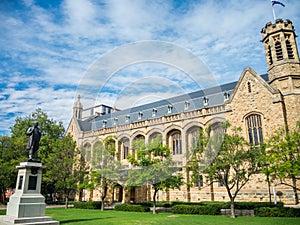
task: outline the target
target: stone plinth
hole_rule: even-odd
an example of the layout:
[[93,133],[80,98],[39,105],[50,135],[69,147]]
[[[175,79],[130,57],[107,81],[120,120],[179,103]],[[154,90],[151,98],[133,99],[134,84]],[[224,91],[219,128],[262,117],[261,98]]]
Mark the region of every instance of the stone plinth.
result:
[[46,209],[45,198],[39,193],[41,192],[42,170],[44,168],[40,162],[22,162],[17,167],[19,171],[18,172],[17,183],[15,192],[10,198],[8,203],[7,208],[6,216],[0,216],[0,224],[6,225],[17,224],[46,224],[57,225],[60,223],[58,221],[54,221],[49,217],[45,216],[45,207]]

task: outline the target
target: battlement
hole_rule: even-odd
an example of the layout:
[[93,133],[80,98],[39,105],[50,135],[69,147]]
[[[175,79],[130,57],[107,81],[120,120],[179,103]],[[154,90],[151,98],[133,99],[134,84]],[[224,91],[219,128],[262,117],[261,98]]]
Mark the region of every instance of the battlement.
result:
[[287,31],[289,30],[294,32],[294,27],[292,23],[293,22],[288,19],[285,20],[287,21],[285,21],[281,19],[276,19],[275,23],[273,24],[272,22],[268,22],[265,26],[261,31],[263,39],[263,40],[269,35],[275,32],[277,32],[281,30],[283,31]]

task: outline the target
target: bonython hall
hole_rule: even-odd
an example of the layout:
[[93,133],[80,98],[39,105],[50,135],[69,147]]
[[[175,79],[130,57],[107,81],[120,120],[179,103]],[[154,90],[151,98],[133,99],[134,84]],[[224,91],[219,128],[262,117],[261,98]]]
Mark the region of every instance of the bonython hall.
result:
[[[294,129],[297,121],[300,121],[300,65],[295,32],[292,22],[288,20],[277,19],[274,23],[269,22],[261,29],[262,39],[261,46],[265,51],[268,73],[261,75],[256,73],[254,69],[248,67],[243,70],[238,81],[224,84],[219,86],[193,92],[183,95],[138,106],[128,109],[118,110],[113,107],[101,104],[91,108],[84,108],[78,97],[73,106],[73,116],[68,126],[67,133],[73,136],[79,149],[85,149],[87,162],[93,150],[100,143],[110,144],[114,149],[113,157],[123,165],[129,171],[132,167],[127,159],[127,155],[133,153],[132,144],[136,139],[141,139],[148,143],[160,134],[164,144],[169,146],[174,163],[179,169],[187,183],[190,179],[190,175],[185,167],[185,155],[192,145],[195,137],[200,129],[212,128],[211,132],[218,130],[222,122],[229,121],[232,127],[241,127],[245,140],[254,145],[259,145],[265,142],[275,130],[282,128],[286,130]],[[215,182],[211,184],[204,176],[190,188],[184,185],[178,190],[160,191],[157,197],[159,201],[167,200],[174,201],[229,201],[226,190],[222,183]],[[109,187],[106,199],[109,202],[140,202],[151,201],[152,190],[150,185],[127,188],[123,183],[117,183]],[[237,196],[236,201],[269,201],[269,192],[265,174],[256,174]],[[293,189],[278,184],[275,189],[283,193],[280,200],[287,204],[293,204],[295,200]],[[77,198],[84,201],[99,200],[99,191],[82,190]]]

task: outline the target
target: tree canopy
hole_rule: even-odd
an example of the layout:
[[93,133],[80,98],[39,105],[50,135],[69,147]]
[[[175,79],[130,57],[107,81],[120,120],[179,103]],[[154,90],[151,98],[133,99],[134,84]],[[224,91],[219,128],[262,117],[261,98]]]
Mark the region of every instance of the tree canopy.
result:
[[129,155],[128,158],[129,162],[135,167],[130,170],[128,174],[128,179],[126,183],[129,186],[139,186],[147,184],[151,185],[154,190],[153,197],[153,214],[157,213],[156,212],[156,195],[159,190],[163,190],[167,191],[171,189],[180,189],[180,187],[183,183],[183,178],[181,173],[177,173],[178,168],[174,167],[174,164],[172,160],[170,150],[168,146],[162,144],[161,136],[159,135],[148,144],[145,143],[144,139],[138,139],[134,141],[132,147],[134,150],[134,154]]
[[291,187],[293,190],[295,198],[295,204],[299,204],[299,198],[297,192],[300,191],[299,187],[297,186],[297,182],[300,178],[300,122],[298,122],[295,129],[291,131],[287,132],[283,129],[280,129],[274,132],[267,142],[265,155],[264,155],[263,159],[267,165],[263,171],[264,173],[269,175],[274,182]]
[[38,122],[42,135],[38,152],[37,151],[38,157],[46,168],[43,175],[43,181],[42,185],[44,194],[49,192],[61,190],[62,188],[62,184],[66,184],[66,176],[69,176],[68,180],[75,174],[71,173],[74,157],[72,157],[76,148],[76,145],[72,138],[64,135],[65,130],[63,126],[62,122],[58,122],[48,117],[47,113],[44,112],[39,108],[26,117],[16,117],[14,125],[10,129],[10,136],[2,136],[0,140],[1,142],[0,157],[0,167],[1,171],[0,178],[0,186],[2,190],[2,194],[7,188],[14,188],[16,184],[17,171],[16,167],[20,162],[28,159],[28,151],[26,148],[27,141],[26,130],[33,125],[36,120]]

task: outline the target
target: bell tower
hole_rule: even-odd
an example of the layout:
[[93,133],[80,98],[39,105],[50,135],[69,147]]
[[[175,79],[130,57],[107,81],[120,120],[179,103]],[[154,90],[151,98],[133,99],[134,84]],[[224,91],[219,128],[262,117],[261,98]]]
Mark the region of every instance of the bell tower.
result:
[[281,19],[277,19],[273,25],[270,21],[262,30],[262,42],[264,43],[264,47],[266,56],[268,71],[269,81],[271,86],[276,89],[280,90],[283,94],[292,93],[296,91],[300,92],[300,66],[298,50],[296,42],[296,36],[292,22],[289,20],[284,21]]
[[295,128],[297,122],[300,121],[300,64],[298,50],[296,42],[296,36],[292,22],[289,20],[284,21],[281,19],[277,19],[273,25],[270,21],[262,30],[262,41],[264,44],[265,53],[267,62],[269,82],[270,86],[281,93],[281,100],[285,123],[285,127],[286,131]]

